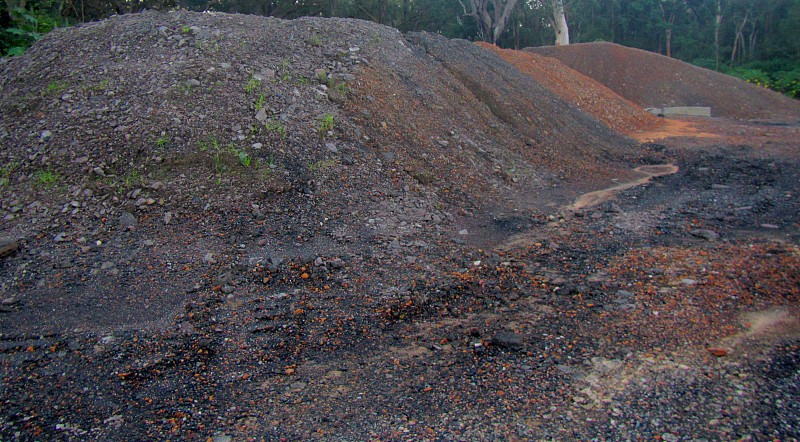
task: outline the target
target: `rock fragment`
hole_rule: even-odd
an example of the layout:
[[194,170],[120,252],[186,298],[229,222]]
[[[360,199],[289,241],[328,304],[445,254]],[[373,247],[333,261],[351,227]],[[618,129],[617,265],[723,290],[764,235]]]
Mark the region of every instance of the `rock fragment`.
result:
[[12,238],[0,238],[0,258],[4,258],[9,256],[13,254],[18,251],[20,247],[20,242]]
[[492,344],[505,348],[510,349],[517,349],[523,346],[523,337],[517,333],[503,332],[499,332],[493,336],[492,340]]

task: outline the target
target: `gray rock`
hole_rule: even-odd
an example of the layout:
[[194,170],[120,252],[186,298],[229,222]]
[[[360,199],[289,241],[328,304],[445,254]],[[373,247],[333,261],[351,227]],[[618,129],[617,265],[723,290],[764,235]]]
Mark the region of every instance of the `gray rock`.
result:
[[500,332],[494,335],[491,342],[495,345],[506,348],[511,349],[515,349],[521,347],[523,344],[523,338],[520,334],[505,332]]
[[190,87],[196,87],[201,85],[200,81],[196,79],[190,79],[186,81],[186,85]]
[[12,238],[0,238],[0,258],[4,258],[13,254],[21,247],[18,241]]
[[53,265],[55,269],[65,269],[73,267],[74,265],[73,261],[69,258],[64,258],[57,260]]
[[571,374],[575,372],[574,368],[570,366],[561,364],[557,364],[559,365],[556,365],[556,369],[563,373],[567,374]]
[[58,234],[52,239],[56,242],[62,242],[67,240],[67,234],[64,232],[62,232]]
[[691,231],[690,230],[690,234],[696,237],[704,239],[708,241],[715,241],[719,239],[720,235],[713,231],[705,229],[696,229]]
[[194,326],[190,323],[186,321],[182,321],[179,325],[179,329],[182,334],[191,334],[195,332],[195,330]]
[[123,211],[120,217],[119,222],[121,227],[126,228],[132,228],[136,226],[138,222],[135,216],[127,211]]
[[44,142],[49,141],[52,137],[52,132],[48,130],[45,130],[41,132],[39,140],[42,142]]
[[258,110],[254,118],[260,122],[265,122],[267,119],[266,111],[264,107],[263,107]]
[[635,295],[632,293],[628,291],[624,290],[619,290],[616,292],[616,296],[624,298],[633,298]]
[[229,271],[222,272],[216,276],[215,281],[215,285],[222,285],[229,284],[233,279],[233,275],[232,271],[228,270]]

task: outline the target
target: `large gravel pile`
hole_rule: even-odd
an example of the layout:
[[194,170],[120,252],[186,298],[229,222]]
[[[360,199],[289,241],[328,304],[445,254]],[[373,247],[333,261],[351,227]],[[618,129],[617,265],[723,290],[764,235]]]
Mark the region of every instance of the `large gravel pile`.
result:
[[[618,132],[648,124],[642,110],[627,102],[615,103],[612,119],[596,113],[611,93],[573,94],[584,81],[563,82],[564,66],[537,75],[476,44],[425,33],[409,34],[363,21],[311,18],[288,21],[242,15],[145,12],[51,32],[22,56],[0,62],[0,440],[291,440],[506,440],[735,439],[747,436],[796,438],[799,273],[796,127],[743,125],[715,119],[701,123],[709,138],[683,138],[638,145]],[[592,204],[573,204],[583,193],[600,189]],[[633,169],[676,172],[646,179]]]
[[698,106],[711,107],[713,116],[723,116],[741,119],[769,119],[797,121],[800,116],[800,103],[777,92],[748,83],[743,80],[699,67],[658,54],[606,42],[567,45],[560,47],[553,46],[526,48],[526,51],[557,58],[571,68],[594,79],[624,97],[643,107],[662,108],[668,106]]

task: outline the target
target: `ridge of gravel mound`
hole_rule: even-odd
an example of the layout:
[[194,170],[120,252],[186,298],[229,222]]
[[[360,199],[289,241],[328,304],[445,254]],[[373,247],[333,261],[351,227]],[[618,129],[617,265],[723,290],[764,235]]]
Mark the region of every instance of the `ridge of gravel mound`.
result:
[[556,58],[548,57],[533,53],[501,48],[487,43],[477,42],[479,46],[493,50],[516,68],[532,77],[551,91],[578,108],[594,117],[616,132],[628,135],[661,127],[662,121],[641,107],[622,97],[597,81],[570,68]]
[[[525,191],[563,200],[574,191],[599,187],[637,163],[640,153],[635,144],[616,134],[489,51],[463,41],[451,41],[431,33],[405,36],[390,28],[359,20],[306,18],[289,21],[254,16],[150,11],[57,30],[36,43],[25,55],[0,61],[0,138],[7,196],[2,205],[9,213],[2,226],[8,236],[57,235],[65,226],[103,223],[128,213],[162,218],[168,212],[180,219],[195,213],[241,211],[262,213],[264,205],[297,207],[291,198],[309,194],[340,208],[343,194],[361,202],[367,189],[381,187],[380,193],[420,189],[434,206],[441,199],[451,213],[485,206],[512,208],[522,203],[514,196]],[[346,226],[365,224],[370,215],[341,221]]]
[[534,47],[523,49],[529,52],[559,59],[569,67],[594,79],[624,97],[643,107],[694,106],[711,107],[713,116],[723,116],[741,119],[764,119],[797,120],[800,116],[800,102],[768,89],[748,83],[740,79],[699,67],[655,53],[607,42],[596,42],[556,46]]

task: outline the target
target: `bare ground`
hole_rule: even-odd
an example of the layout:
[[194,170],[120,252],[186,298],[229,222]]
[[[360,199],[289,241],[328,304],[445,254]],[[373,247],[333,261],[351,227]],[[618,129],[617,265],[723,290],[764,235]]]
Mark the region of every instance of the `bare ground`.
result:
[[[391,29],[359,21],[304,19],[289,22],[233,15],[148,12],[52,33],[22,57],[2,61],[2,220],[0,334],[0,433],[3,440],[635,440],[769,440],[798,438],[798,290],[800,279],[797,126],[721,119],[673,120],[639,142],[622,136],[484,47],[427,34],[402,35]],[[605,189],[604,199],[577,206],[581,195]],[[637,168],[654,176],[634,187],[625,185],[643,177]],[[678,169],[656,177],[666,163]]]

